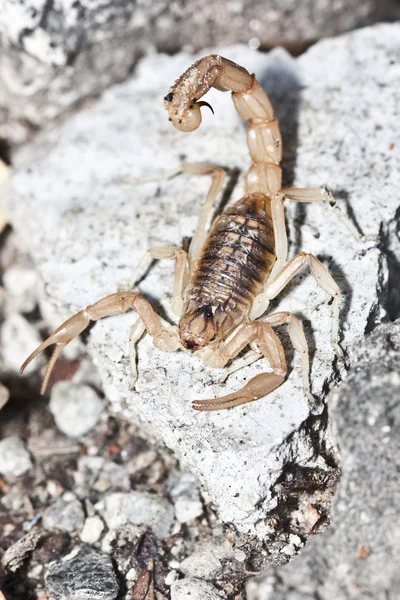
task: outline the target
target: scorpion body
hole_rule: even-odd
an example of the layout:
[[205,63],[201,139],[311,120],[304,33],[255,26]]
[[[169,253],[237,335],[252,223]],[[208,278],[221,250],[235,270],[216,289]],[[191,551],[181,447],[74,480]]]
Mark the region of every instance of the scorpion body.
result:
[[[274,252],[274,238],[271,215],[270,198],[260,194],[252,194],[240,200],[227,210],[215,221],[204,246],[197,265],[187,287],[185,295],[186,299],[180,324],[180,337],[183,345],[190,350],[198,350],[215,338],[221,341],[227,338],[237,324],[245,319],[254,300],[261,290],[276,260]],[[201,321],[197,320],[197,328],[201,328],[201,332],[187,327],[201,314],[214,325],[208,329],[209,335],[201,337],[201,333],[208,330]]]
[[281,189],[281,176],[282,141],[278,123],[269,98],[255,77],[242,67],[218,55],[211,55],[197,61],[179,77],[163,100],[174,128],[187,132],[195,130],[201,123],[201,107],[210,105],[200,99],[212,87],[222,91],[231,91],[234,104],[239,115],[249,122],[247,140],[252,163],[245,177],[245,196],[215,219],[208,233],[207,227],[214,203],[223,185],[225,172],[217,166],[187,163],[175,172],[211,176],[212,180],[188,253],[178,246],[151,247],[144,258],[161,259],[175,259],[176,265],[172,306],[179,321],[178,327],[165,322],[142,296],[133,290],[133,281],[129,290],[111,294],[89,306],[64,323],[28,357],[21,370],[38,354],[48,346],[56,344],[44,378],[42,392],[46,389],[51,371],[64,346],[87,327],[90,322],[131,309],[139,314],[130,334],[130,353],[134,381],[136,376],[135,345],[145,331],[152,336],[154,345],[161,350],[170,352],[178,349],[195,352],[209,366],[223,368],[249,345],[252,351],[224,370],[226,375],[265,356],[273,371],[257,375],[238,391],[220,398],[193,401],[195,410],[214,410],[241,405],[263,397],[283,383],[287,373],[285,356],[280,340],[272,328],[285,323],[295,349],[301,353],[304,392],[311,405],[315,401],[310,392],[308,347],[301,323],[295,315],[285,312],[264,315],[270,303],[304,266],[308,266],[317,283],[332,299],[332,345],[338,355],[343,354],[338,342],[340,290],[326,268],[316,257],[303,251],[288,261],[284,201],[309,202],[324,202],[335,210],[353,233],[360,237],[339,210],[332,195],[325,189]]

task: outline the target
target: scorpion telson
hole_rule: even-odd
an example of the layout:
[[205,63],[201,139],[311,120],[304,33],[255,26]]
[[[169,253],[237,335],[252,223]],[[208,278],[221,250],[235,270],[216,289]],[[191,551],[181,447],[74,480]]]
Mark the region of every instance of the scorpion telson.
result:
[[249,122],[247,141],[252,162],[245,179],[245,196],[216,218],[207,233],[207,225],[214,203],[224,183],[225,172],[217,166],[186,163],[177,172],[210,176],[212,181],[188,253],[176,246],[154,247],[147,252],[145,259],[176,259],[173,298],[173,308],[179,322],[178,327],[165,322],[142,296],[133,290],[134,282],[128,291],[114,293],[94,303],[65,322],[28,357],[21,369],[48,346],[55,344],[55,349],[47,368],[41,391],[46,389],[52,369],[64,346],[86,328],[90,322],[132,309],[139,315],[130,333],[130,354],[134,381],[136,377],[136,344],[145,331],[153,338],[153,343],[158,349],[169,352],[179,349],[196,352],[208,366],[223,368],[250,344],[252,350],[225,370],[226,375],[265,356],[273,371],[258,375],[237,392],[215,399],[193,401],[193,409],[205,411],[228,408],[251,402],[268,394],[284,382],[287,370],[283,348],[273,328],[286,323],[294,348],[301,353],[304,391],[311,405],[315,401],[310,392],[308,347],[301,323],[295,315],[286,312],[264,315],[270,303],[304,266],[308,266],[317,283],[332,299],[331,343],[337,354],[342,354],[338,341],[340,289],[324,265],[313,255],[303,252],[288,261],[283,201],[308,202],[324,202],[338,213],[354,235],[361,237],[336,206],[334,198],[326,189],[281,189],[281,173],[282,143],[279,125],[268,97],[256,78],[245,69],[221,56],[211,55],[196,62],[175,82],[163,100],[170,120],[177,129],[188,132],[196,129],[201,123],[201,107],[210,105],[199,100],[212,87],[222,91],[231,91],[234,104],[239,115]]

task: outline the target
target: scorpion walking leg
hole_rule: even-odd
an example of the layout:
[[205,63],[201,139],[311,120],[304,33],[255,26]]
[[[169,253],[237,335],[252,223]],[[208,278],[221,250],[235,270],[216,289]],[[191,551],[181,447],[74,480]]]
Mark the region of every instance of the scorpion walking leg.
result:
[[280,193],[285,198],[297,202],[322,202],[332,210],[347,228],[355,238],[361,241],[365,241],[369,238],[361,234],[343,211],[339,207],[332,193],[327,188],[324,187],[320,188],[290,188],[282,189]]
[[136,269],[134,276],[129,284],[129,290],[132,290],[142,271],[144,266],[148,263],[150,259],[160,260],[165,259],[176,259],[176,266],[174,280],[172,306],[174,314],[178,319],[181,315],[183,303],[183,293],[188,281],[187,254],[183,249],[173,246],[152,247],[148,250]]
[[212,177],[212,182],[210,187],[204,204],[200,212],[196,229],[191,242],[188,254],[190,271],[192,271],[194,265],[199,255],[207,235],[207,228],[211,213],[216,199],[222,187],[226,177],[226,173],[223,169],[211,165],[191,163],[186,163],[181,166],[184,173],[195,175],[208,175]]
[[325,188],[288,188],[282,190],[274,195],[272,199],[271,208],[275,242],[275,251],[277,259],[271,272],[267,282],[263,290],[254,301],[250,313],[250,318],[255,319],[263,315],[268,307],[270,299],[266,290],[286,265],[288,248],[284,210],[284,200],[286,199],[298,202],[322,202],[330,207],[353,235],[353,236],[361,241],[372,239],[376,241],[376,236],[363,236],[343,212],[337,204],[332,194]]
[[333,297],[332,307],[332,324],[331,343],[338,356],[342,356],[343,352],[340,347],[338,342],[339,332],[339,319],[340,289],[324,265],[314,256],[306,252],[302,252],[289,261],[273,282],[267,286],[267,289],[261,294],[266,304],[278,295],[282,290],[299,272],[303,266],[308,265],[316,281],[321,288]]
[[216,399],[194,401],[192,405],[195,410],[208,411],[230,408],[251,402],[267,395],[282,384],[286,376],[287,370],[285,356],[281,342],[269,324],[260,321],[248,323],[239,327],[229,341],[221,344],[214,354],[208,357],[207,364],[220,367],[240,353],[248,343],[256,341],[263,356],[267,358],[273,370],[273,373],[264,373],[256,376],[239,391]]
[[310,377],[309,354],[308,346],[302,325],[298,318],[294,315],[288,312],[283,312],[279,313],[275,313],[262,318],[261,320],[269,324],[274,327],[284,324],[288,324],[288,330],[291,341],[295,349],[301,353],[302,361],[302,372],[304,393],[311,406],[315,405],[315,399],[310,392]]
[[120,314],[130,309],[137,312],[149,334],[153,337],[153,344],[162,351],[174,351],[181,345],[173,327],[169,331],[163,325],[161,319],[146,300],[141,296],[133,292],[117,292],[103,298],[79,312],[65,322],[48,337],[27,359],[21,367],[21,373],[32,360],[48,346],[55,344],[55,349],[47,367],[41,390],[42,395],[46,390],[51,372],[64,347],[74,338],[84,331],[90,323],[104,317]]

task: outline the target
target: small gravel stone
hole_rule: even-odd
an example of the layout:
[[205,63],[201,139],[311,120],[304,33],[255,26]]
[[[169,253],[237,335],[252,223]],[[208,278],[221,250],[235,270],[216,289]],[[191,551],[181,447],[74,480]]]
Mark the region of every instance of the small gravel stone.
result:
[[224,597],[218,591],[211,583],[194,578],[186,578],[174,582],[171,587],[171,600],[195,600],[220,600]]
[[43,513],[43,526],[47,529],[56,529],[68,532],[80,531],[83,527],[85,518],[81,503],[76,498],[70,499],[60,498]]
[[93,516],[86,519],[84,526],[80,534],[80,537],[83,542],[89,544],[93,544],[98,541],[101,535],[104,528],[104,524],[101,518],[97,516]]
[[119,587],[111,560],[108,556],[87,546],[75,549],[61,560],[51,564],[45,579],[50,597],[54,600],[113,600],[118,596]]
[[203,514],[203,508],[196,485],[196,479],[191,473],[174,473],[170,475],[167,484],[167,488],[175,506],[175,513],[176,517],[180,523],[185,523],[190,521]]
[[9,478],[17,477],[25,473],[32,467],[32,463],[30,457],[21,440],[16,437],[12,436],[0,441],[0,473]]
[[135,525],[150,525],[153,529],[157,536],[162,538],[168,535],[174,520],[174,511],[172,505],[166,500],[148,492],[132,491],[128,493],[114,493],[106,496],[105,501],[103,516],[107,524],[110,529],[117,529],[127,523],[131,523]]
[[110,489],[126,491],[130,491],[130,481],[129,476],[125,467],[112,461],[108,461],[103,464],[97,480],[94,485],[94,488],[98,491],[103,492]]
[[195,549],[194,553],[181,562],[179,570],[189,577],[199,577],[205,580],[212,580],[214,576],[222,567],[221,559],[234,558],[233,551],[228,546],[224,540],[207,540],[198,544]]
[[51,391],[51,398],[49,406],[58,427],[62,432],[71,437],[78,437],[86,433],[94,427],[98,420],[103,409],[103,402],[94,390],[89,386],[78,384],[73,384],[69,381],[62,381],[55,384]]

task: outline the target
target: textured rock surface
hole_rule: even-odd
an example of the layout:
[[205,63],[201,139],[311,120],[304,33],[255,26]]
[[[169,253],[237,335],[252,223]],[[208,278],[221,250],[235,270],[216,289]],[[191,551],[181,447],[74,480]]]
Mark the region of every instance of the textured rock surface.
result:
[[54,563],[50,566],[46,578],[47,591],[54,600],[113,600],[117,597],[119,587],[112,563],[109,557],[87,546],[83,546],[74,550],[60,561]]
[[98,93],[112,83],[126,78],[135,62],[144,52],[159,51],[175,52],[182,48],[191,51],[213,45],[247,41],[254,47],[261,45],[268,47],[280,42],[296,44],[328,36],[369,23],[392,14],[392,0],[338,0],[334,3],[324,0],[315,3],[311,0],[258,0],[214,3],[210,0],[197,0],[195,11],[192,2],[181,0],[171,3],[164,0],[143,0],[136,2],[89,0],[65,3],[36,0],[6,0],[0,16],[0,137],[10,138],[15,142],[21,142],[32,129],[61,113],[89,94]]
[[[180,244],[183,236],[192,234],[209,182],[181,176],[169,181],[131,186],[120,183],[123,177],[158,173],[176,166],[183,160],[213,162],[242,170],[232,198],[242,196],[242,176],[249,163],[243,127],[227,95],[214,91],[207,97],[217,116],[205,115],[202,127],[194,134],[182,134],[171,128],[160,101],[171,83],[194,59],[183,54],[175,57],[152,56],[141,62],[133,81],[109,91],[99,103],[71,119],[67,125],[40,138],[18,155],[13,183],[17,196],[8,198],[8,209],[15,227],[32,243],[32,251],[44,282],[47,315],[53,307],[53,325],[128,280],[136,264],[151,245]],[[235,525],[239,530],[265,536],[264,516],[278,502],[271,489],[287,463],[325,466],[322,458],[316,463],[313,437],[303,425],[310,412],[302,393],[298,355],[293,358],[293,370],[284,385],[266,399],[232,411],[199,415],[190,408],[190,400],[233,391],[266,366],[262,361],[231,376],[224,386],[214,385],[220,372],[203,366],[199,359],[183,353],[165,354],[154,349],[148,336],[139,343],[139,377],[135,392],[129,392],[128,332],[135,316],[128,314],[98,322],[91,331],[89,347],[102,375],[104,387],[114,409],[160,436],[177,454],[185,468],[195,473],[219,508],[222,519]],[[363,30],[341,38],[321,42],[296,61],[280,50],[264,56],[241,46],[218,50],[256,72],[271,96],[284,133],[284,185],[313,186],[328,184],[343,207],[367,235],[383,231],[394,217],[398,204],[399,173],[394,167],[399,148],[398,98],[392,91],[400,82],[400,71],[397,60],[400,25],[385,25]],[[378,248],[354,241],[340,222],[321,206],[298,206],[287,204],[291,256],[304,249],[321,257],[343,290],[341,324],[344,348],[381,317],[387,278],[384,253]],[[325,296],[308,274],[302,273],[273,308],[290,310],[305,318],[306,334],[314,354],[312,365],[312,391],[321,398],[338,377],[332,367],[334,359],[329,343],[330,309]],[[167,262],[151,269],[139,288],[165,314],[169,314],[168,296],[172,288],[173,265]]]
[[343,461],[343,474],[333,505],[332,524],[328,531],[310,541],[303,553],[283,570],[271,572],[258,584],[254,581],[248,585],[248,600],[297,600],[315,598],[322,600],[357,598],[373,598],[377,600],[397,597],[400,589],[398,558],[400,551],[400,532],[396,525],[400,508],[400,491],[398,477],[400,466],[400,405],[399,400],[400,378],[399,372],[400,356],[400,320],[394,324],[381,326],[367,338],[355,353],[356,367],[342,386],[330,396],[333,422],[336,428]]

